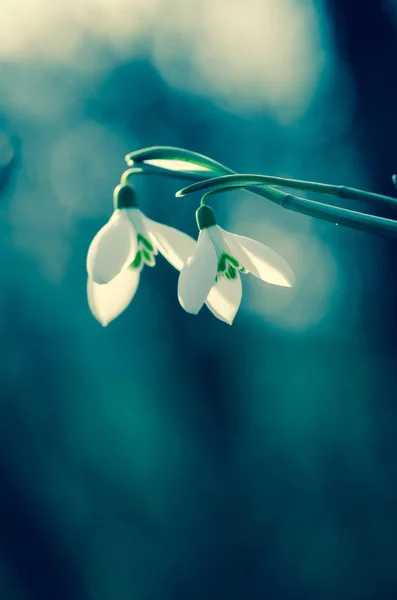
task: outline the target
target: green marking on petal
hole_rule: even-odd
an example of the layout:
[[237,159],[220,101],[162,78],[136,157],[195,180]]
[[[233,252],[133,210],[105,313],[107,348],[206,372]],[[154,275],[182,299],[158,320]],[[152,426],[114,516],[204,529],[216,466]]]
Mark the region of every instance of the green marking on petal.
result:
[[133,262],[130,266],[135,269],[139,269],[141,265],[142,261],[142,257],[141,252],[139,249],[138,251]]
[[227,256],[226,254],[222,254],[218,262],[218,272],[221,273],[225,271],[226,269],[226,264]]
[[222,253],[218,261],[218,272],[215,281],[218,281],[219,278],[223,276],[228,280],[233,280],[237,278],[238,270],[242,273],[247,272],[234,257],[226,253]]
[[147,238],[145,238],[142,234],[138,233],[137,237],[138,245],[143,245],[148,251],[152,253],[154,252],[154,248],[153,246]]
[[143,257],[144,262],[146,265],[151,267],[155,266],[156,262],[154,255],[146,250],[147,249],[141,249],[141,250]]
[[140,270],[146,265],[151,267],[155,266],[156,262],[154,256],[155,253],[157,253],[153,246],[144,235],[137,233],[138,250],[133,262],[130,266],[133,268]]
[[228,255],[228,259],[231,264],[236,268],[239,269],[240,267],[239,262],[232,256]]

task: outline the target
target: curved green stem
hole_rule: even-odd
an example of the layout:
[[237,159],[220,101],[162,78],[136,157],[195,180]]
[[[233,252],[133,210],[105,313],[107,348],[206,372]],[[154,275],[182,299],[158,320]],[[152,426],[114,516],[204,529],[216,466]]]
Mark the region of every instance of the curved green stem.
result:
[[[373,233],[392,235],[393,237],[397,237],[397,221],[360,212],[342,208],[299,197],[270,188],[265,189],[260,193],[269,200],[285,209],[294,211],[308,216],[317,218],[335,224]],[[201,206],[205,205],[206,199],[210,196],[232,190],[237,188],[237,186],[225,186],[208,192],[202,197]]]
[[[206,156],[182,148],[162,146],[155,146],[130,153],[125,156],[127,164],[132,165],[139,164],[138,171],[131,172],[131,175],[138,173],[165,174],[169,176],[188,179],[199,179],[200,183],[208,179],[213,179],[219,177],[219,175],[236,175],[236,172],[222,164]],[[204,167],[208,169],[208,173],[193,171],[176,171],[172,169],[167,169],[152,165],[147,163],[148,160],[179,160]],[[259,188],[253,193],[266,198],[266,194]]]
[[[138,166],[123,173],[122,179],[126,182],[130,176],[138,174],[167,174],[168,176],[200,181],[177,192],[176,196],[183,196],[192,192],[213,189],[202,198],[201,205],[205,204],[206,198],[214,193],[230,190],[237,187],[265,198],[287,209],[292,210],[333,223],[367,231],[397,235],[397,225],[396,221],[342,208],[295,196],[276,189],[272,186],[300,189],[339,197],[368,202],[374,202],[397,206],[397,199],[352,188],[276,177],[255,175],[239,175],[227,167],[203,155],[182,148],[157,146],[130,153],[126,157],[127,164]],[[192,169],[177,169],[161,165],[162,161],[181,161],[192,165]],[[161,164],[152,164],[147,161],[154,161]],[[194,166],[200,167],[195,171]]]
[[123,172],[120,179],[120,185],[124,186],[130,183],[129,178],[138,174],[145,174],[144,170],[141,168],[132,168]]
[[350,199],[367,202],[381,203],[394,206],[397,209],[397,198],[390,197],[349,187],[297,180],[271,176],[255,175],[245,175],[235,174],[213,178],[209,181],[201,182],[189,186],[177,192],[177,196],[181,196],[198,191],[211,188],[218,189],[222,188],[226,185],[230,189],[233,187],[243,187],[247,185],[270,186],[275,186],[298,189],[329,195],[336,196],[343,199]]

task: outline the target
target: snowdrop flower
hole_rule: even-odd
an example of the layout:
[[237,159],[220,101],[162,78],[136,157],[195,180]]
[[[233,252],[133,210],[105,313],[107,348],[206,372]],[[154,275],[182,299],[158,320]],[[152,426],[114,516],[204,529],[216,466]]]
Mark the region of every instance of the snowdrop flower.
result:
[[294,281],[294,275],[285,260],[267,246],[250,238],[234,234],[224,230],[217,225],[214,212],[209,206],[204,205],[198,209],[196,215],[198,227],[200,231],[197,244],[192,255],[187,261],[180,274],[178,282],[178,296],[180,303],[185,310],[192,314],[197,314],[205,303],[217,318],[231,324],[238,310],[242,295],[241,273],[251,273],[263,281],[272,284],[280,286],[291,287]]
[[87,289],[88,303],[91,311],[97,320],[105,327],[125,310],[133,298],[139,285],[141,271],[145,265],[152,267],[156,264],[155,256],[160,252],[179,272],[188,258],[193,252],[196,242],[188,235],[173,228],[152,220],[145,216],[137,205],[135,192],[131,185],[118,185],[114,193],[114,212],[109,220],[96,235],[90,245],[87,256],[87,270],[88,274]]

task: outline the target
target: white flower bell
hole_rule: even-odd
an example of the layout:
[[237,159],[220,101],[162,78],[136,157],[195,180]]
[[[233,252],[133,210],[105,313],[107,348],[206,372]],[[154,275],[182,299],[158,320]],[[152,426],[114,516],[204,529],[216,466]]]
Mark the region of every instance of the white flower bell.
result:
[[240,273],[251,273],[263,281],[280,286],[291,287],[294,281],[294,276],[292,271],[285,260],[267,246],[250,238],[233,234],[220,228],[216,223],[215,214],[209,206],[201,206],[196,213],[198,227],[200,231],[197,244],[192,255],[187,261],[180,274],[178,282],[178,296],[180,303],[185,310],[192,314],[197,314],[205,303],[215,316],[231,325],[239,307],[242,295],[242,287]]
[[193,251],[196,244],[194,239],[180,231],[152,220],[145,216],[137,205],[135,192],[131,185],[118,185],[114,193],[114,201],[115,209],[107,224],[97,233],[90,245],[87,256],[87,269],[88,275],[87,288],[88,304],[95,317],[104,327],[125,310],[133,298],[139,284],[140,274],[144,265],[155,266],[155,256],[160,251],[163,255],[179,272]]

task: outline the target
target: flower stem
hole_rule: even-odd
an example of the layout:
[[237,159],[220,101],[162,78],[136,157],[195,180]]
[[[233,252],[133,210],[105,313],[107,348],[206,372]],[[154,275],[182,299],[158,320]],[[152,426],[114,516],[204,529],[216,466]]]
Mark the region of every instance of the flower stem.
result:
[[347,198],[392,204],[397,207],[397,200],[393,198],[340,186],[330,186],[323,184],[256,175],[236,175],[214,178],[210,181],[204,181],[190,186],[179,191],[176,196],[183,196],[187,194],[212,188],[201,200],[201,204],[205,205],[208,196],[235,188],[241,188],[266,198],[284,208],[340,225],[370,232],[387,234],[397,236],[397,221],[326,204],[292,195],[281,191],[269,186],[261,185],[265,182],[275,182],[282,179],[284,187],[296,187],[322,193],[337,195],[343,198]]
[[[242,188],[249,192],[265,198],[284,208],[326,221],[366,231],[397,236],[397,221],[314,201],[277,190],[273,186],[292,188],[335,196],[340,198],[397,206],[397,199],[395,198],[347,187],[268,176],[256,175],[241,175],[209,157],[181,148],[161,146],[156,146],[130,153],[126,157],[127,164],[135,167],[123,173],[122,182],[128,182],[129,178],[137,174],[164,174],[173,177],[199,181],[179,191],[176,195],[180,197],[197,191],[210,190],[201,200],[201,205],[205,205],[207,197],[212,194],[236,188]],[[172,161],[181,161],[189,166],[188,170],[172,168]],[[160,164],[154,165],[147,161],[153,161]],[[171,164],[167,165],[168,160]]]
[[341,186],[283,178],[279,177],[262,175],[245,175],[236,174],[213,178],[209,181],[205,181],[193,184],[177,192],[177,196],[183,196],[198,191],[211,188],[215,190],[226,186],[230,189],[234,187],[240,187],[256,185],[262,187],[276,186],[290,188],[305,190],[323,194],[336,196],[343,199],[351,199],[366,202],[381,203],[394,206],[397,209],[397,198],[387,196],[344,186]]
[[[360,212],[342,208],[299,197],[271,188],[258,188],[253,186],[252,190],[246,187],[244,189],[264,197],[283,208],[339,225],[373,233],[384,234],[391,235],[397,237],[397,221]],[[206,199],[210,196],[232,190],[237,188],[237,186],[226,186],[209,191],[202,197],[202,205],[205,205]]]

